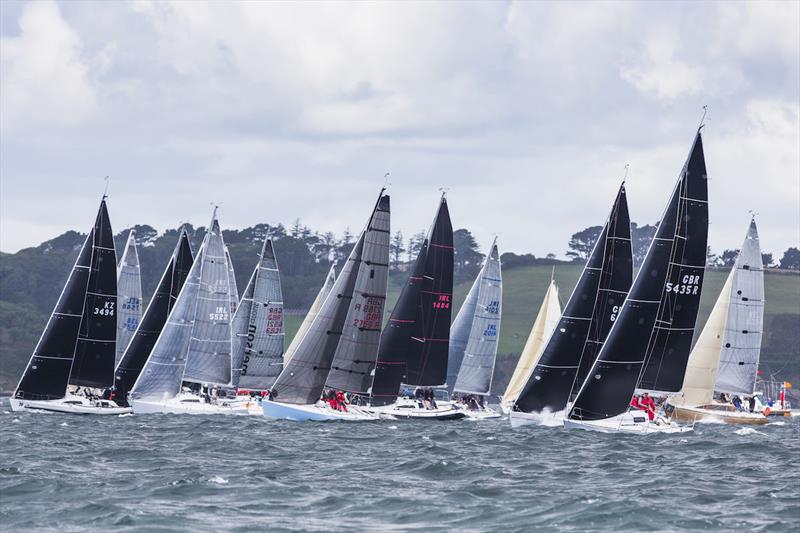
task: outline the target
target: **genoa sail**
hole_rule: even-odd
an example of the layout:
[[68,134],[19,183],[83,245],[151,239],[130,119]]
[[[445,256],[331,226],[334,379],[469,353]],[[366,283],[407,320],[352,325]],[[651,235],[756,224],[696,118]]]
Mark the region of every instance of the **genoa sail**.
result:
[[443,195],[435,218],[427,239],[423,242],[411,273],[392,312],[388,323],[381,336],[371,392],[371,404],[375,407],[395,403],[402,383],[414,386],[442,386],[446,383],[450,332],[454,258],[453,251],[453,233],[446,199]]
[[755,220],[751,220],[748,232],[734,266],[730,300],[715,389],[720,392],[748,395],[753,394],[758,369],[763,328],[764,306],[764,273],[760,246]]
[[[457,358],[460,362],[459,369],[453,387],[453,391],[468,394],[486,395],[490,393],[496,358],[502,310],[502,289],[501,266],[497,244],[495,239],[481,271],[473,287],[478,286],[477,293],[467,340],[462,351],[454,353],[453,345],[455,341],[456,325],[459,321],[458,316],[451,331],[451,342],[449,358]],[[448,359],[448,365],[452,367],[452,362]]]
[[289,346],[284,353],[283,358],[284,365],[286,365],[295,352],[300,341],[306,333],[316,317],[321,307],[331,290],[336,279],[335,265],[331,265],[330,269],[321,288],[294,336]]
[[189,238],[186,230],[182,230],[178,241],[156,289],[145,311],[141,321],[124,352],[115,372],[114,390],[117,403],[123,405],[127,403],[127,396],[135,383],[151,352],[155,343],[180,292],[192,266],[193,260]]
[[232,325],[233,335],[233,372],[232,383],[234,387],[252,390],[265,390],[271,387],[283,367],[284,332],[283,319],[283,302],[279,271],[272,240],[267,237],[263,244],[259,260],[252,274],[233,319]]
[[354,394],[367,394],[371,383],[382,326],[388,279],[390,227],[390,197],[382,194],[365,230],[363,250],[354,287],[352,299],[329,374],[326,381],[326,387]]
[[135,230],[130,230],[123,254],[118,268],[117,289],[118,294],[117,301],[117,333],[115,365],[118,364],[129,342],[137,328],[142,316],[142,295],[140,265],[135,238]]
[[515,409],[526,412],[558,412],[564,410],[572,394],[582,384],[613,323],[632,282],[633,270],[630,223],[624,184],[619,188],[610,214],[604,225],[560,319],[542,352],[515,404]]
[[506,407],[510,408],[518,398],[532,370],[540,358],[546,342],[554,330],[561,316],[561,309],[558,297],[558,288],[553,279],[551,279],[540,309],[536,317],[530,333],[502,399],[501,404]]
[[705,266],[708,223],[707,179],[701,134],[698,130],[688,158],[681,172],[642,265],[609,333],[570,410],[569,418],[577,420],[601,420],[625,413],[637,388],[661,394],[679,391],[683,384],[700,298]]
[[[105,198],[101,202],[94,225],[87,237],[14,394],[14,398],[30,400],[53,400],[65,397],[79,337],[83,338],[82,357],[90,353],[88,348],[96,348],[91,355],[97,355],[99,365],[96,371],[81,373],[81,379],[93,384],[105,382],[105,366],[114,359],[116,326],[115,306],[116,302],[116,260]],[[99,327],[89,328],[83,317],[90,321],[93,316]],[[91,331],[95,342],[88,344],[87,334]],[[97,292],[89,293],[90,288]]]
[[202,252],[198,257],[200,265],[199,288],[185,368],[184,381],[208,385],[230,385],[232,372],[231,355],[232,350],[230,305],[231,301],[229,282],[229,267],[222,233],[215,209],[210,226],[205,238]]

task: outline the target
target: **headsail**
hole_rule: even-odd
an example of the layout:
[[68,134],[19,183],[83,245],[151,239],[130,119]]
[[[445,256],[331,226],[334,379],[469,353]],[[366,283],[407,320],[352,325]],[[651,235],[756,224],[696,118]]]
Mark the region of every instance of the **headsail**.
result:
[[[274,399],[280,402],[292,404],[313,404],[320,398],[334,358],[351,305],[358,275],[361,269],[362,256],[365,244],[365,231],[362,231],[358,239],[328,296],[307,331],[299,341],[295,353],[275,382],[271,390]],[[370,216],[371,221],[375,215],[375,211],[380,205],[380,201]]]
[[658,229],[632,287],[602,348],[579,392],[568,417],[579,420],[597,420],[613,417],[627,411],[636,387],[659,392],[676,392],[682,387],[700,299],[705,264],[708,220],[707,180],[701,134],[698,130],[690,153],[659,224]]
[[329,374],[325,386],[350,393],[367,394],[371,383],[382,326],[388,279],[390,226],[390,203],[389,196],[381,194],[373,214],[365,230],[362,259],[359,265],[351,303]]
[[401,383],[418,386],[441,386],[446,382],[453,281],[453,234],[446,199],[443,195],[428,237],[423,243],[411,274],[397,302],[380,339],[375,374],[373,381],[371,403],[375,406],[387,405],[396,401]]
[[715,390],[728,393],[750,395],[754,392],[756,378],[759,361],[763,327],[764,305],[764,273],[761,253],[756,225],[754,218],[750,224],[748,232],[734,266],[734,278],[732,283],[730,301]]
[[[106,352],[111,346],[111,356],[109,360],[113,361],[114,346],[113,341],[115,331],[109,332],[105,325],[111,322],[110,330],[115,330],[116,317],[114,312],[115,292],[108,285],[108,266],[112,269],[112,281],[115,287],[116,276],[113,272],[116,263],[105,198],[101,202],[94,226],[87,236],[63,289],[14,394],[15,398],[30,400],[49,400],[61,398],[65,396],[71,369],[80,333],[84,333],[83,315],[94,316],[94,307],[98,309],[97,317],[103,338],[111,337],[112,342],[99,346],[102,364],[106,362]],[[101,296],[93,295],[90,302],[87,292],[91,278],[95,278],[92,287],[99,287],[104,291]],[[106,314],[106,302],[111,302],[110,314]],[[103,379],[101,370],[99,378]]]
[[117,287],[117,331],[115,364],[118,364],[129,342],[137,328],[142,316],[142,294],[140,266],[135,238],[135,230],[131,229],[129,233],[125,248],[118,268]]
[[[461,352],[462,360],[454,386],[456,392],[471,394],[486,395],[490,393],[496,358],[500,327],[502,307],[502,283],[500,258],[495,238],[476,283],[479,284],[477,300],[465,350]],[[453,340],[451,334],[451,349],[449,357],[453,357],[452,346]]]
[[289,346],[284,353],[283,358],[284,366],[287,364],[294,354],[300,341],[306,333],[309,327],[316,317],[321,307],[331,290],[336,279],[335,265],[331,265],[330,269],[320,290],[308,311],[292,340]]
[[561,309],[558,297],[558,288],[553,278],[550,283],[525,345],[521,353],[514,371],[501,401],[504,406],[511,407],[519,396],[532,370],[540,358],[546,342],[554,330],[561,316]]
[[284,338],[282,293],[278,266],[275,256],[272,240],[266,237],[260,256],[232,322],[233,336],[233,370],[232,383],[235,388],[266,390],[271,386],[283,368],[283,358]]
[[561,317],[515,404],[515,409],[526,412],[559,412],[565,408],[572,393],[576,394],[605,340],[632,282],[633,270],[630,224],[624,183],[619,189],[609,216],[604,225]]
[[117,403],[126,404],[128,395],[146,362],[180,292],[192,266],[193,260],[188,234],[184,228],[181,233],[165,270],[143,316],[141,321],[116,368],[114,386]]
[[239,304],[239,294],[236,282],[234,268],[227,244],[225,247],[225,254],[228,271],[230,298],[230,317],[234,315]]

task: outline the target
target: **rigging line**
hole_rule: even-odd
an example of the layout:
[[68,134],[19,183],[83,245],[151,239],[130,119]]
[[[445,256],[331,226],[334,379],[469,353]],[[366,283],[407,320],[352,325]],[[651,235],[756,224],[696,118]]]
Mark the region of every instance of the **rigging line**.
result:
[[110,176],[106,175],[104,178],[105,183],[103,195],[103,200],[105,200],[106,199],[108,195],[107,195],[110,182]]
[[704,105],[702,106],[703,112],[702,117],[700,121],[700,123],[698,127],[698,131],[704,127],[705,125],[704,120],[705,122],[706,116],[707,118],[708,105]]

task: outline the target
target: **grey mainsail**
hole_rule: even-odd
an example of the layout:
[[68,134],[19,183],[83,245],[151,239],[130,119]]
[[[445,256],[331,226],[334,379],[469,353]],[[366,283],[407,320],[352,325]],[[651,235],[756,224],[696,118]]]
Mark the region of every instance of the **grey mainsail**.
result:
[[142,295],[140,265],[135,239],[135,230],[131,229],[129,233],[124,252],[118,268],[117,280],[117,332],[115,365],[119,363],[131,338],[134,334],[142,317]]
[[258,390],[266,390],[271,386],[283,368],[283,356],[284,338],[282,293],[278,266],[275,256],[272,240],[268,238],[264,241],[258,263],[249,281],[232,322],[233,338],[233,370],[232,383],[235,388]]
[[374,212],[365,230],[362,257],[359,265],[352,299],[333,361],[326,383],[327,387],[351,393],[366,394],[371,385],[382,325],[387,288],[388,274],[390,230],[390,204],[389,197],[384,195],[380,197]]
[[489,394],[495,365],[500,326],[502,306],[502,288],[501,267],[496,238],[476,282],[478,286],[476,304],[474,308],[467,342],[464,351],[460,354],[462,359],[453,391],[462,393],[484,395]]
[[152,349],[145,365],[130,392],[130,399],[156,399],[163,400],[174,397],[180,391],[186,363],[186,356],[191,335],[200,283],[201,259],[206,243],[205,239],[194,262],[164,325]]
[[228,247],[225,245],[225,253],[228,270],[228,274],[230,295],[230,316],[234,315],[239,304],[239,295],[236,283],[235,274],[232,261]]
[[284,353],[283,358],[284,366],[287,364],[294,354],[300,341],[304,336],[318,314],[321,307],[331,290],[336,279],[335,264],[332,264],[320,290],[308,311],[292,340],[289,346]]
[[716,391],[738,394],[751,395],[754,390],[759,361],[763,327],[764,303],[764,276],[761,252],[755,220],[750,223],[748,232],[734,266],[731,294],[715,387]]
[[215,209],[209,229],[204,241],[203,251],[198,258],[200,265],[199,288],[185,368],[184,381],[203,384],[224,386],[230,384],[232,371],[231,364],[231,329],[229,271],[223,237]]

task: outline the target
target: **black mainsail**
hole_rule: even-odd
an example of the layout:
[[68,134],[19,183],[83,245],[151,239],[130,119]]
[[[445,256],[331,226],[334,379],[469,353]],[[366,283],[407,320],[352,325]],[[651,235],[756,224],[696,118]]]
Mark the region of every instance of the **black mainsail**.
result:
[[53,400],[65,397],[68,384],[93,387],[106,387],[113,381],[116,329],[116,276],[117,263],[105,197],[101,201],[94,225],[86,239],[59,298],[15,392],[14,398],[30,400]]
[[179,239],[158,285],[137,328],[116,369],[114,385],[115,401],[120,405],[127,405],[127,396],[135,383],[155,344],[192,266],[193,260],[191,248],[187,232],[184,228],[180,234]]
[[693,145],[640,270],[611,330],[573,404],[568,418],[579,420],[598,420],[613,417],[626,412],[636,388],[659,392],[675,392],[681,388],[691,345],[701,293],[706,254],[708,215],[707,179],[701,133],[698,129]]
[[433,224],[428,237],[423,243],[410,276],[393,310],[388,323],[380,339],[378,355],[371,393],[371,405],[376,406],[388,405],[396,401],[401,383],[417,386],[440,386],[445,384],[447,371],[453,282],[453,233],[446,199],[443,195]]
[[566,407],[571,394],[575,395],[601,348],[632,283],[633,271],[630,222],[624,182],[620,187],[609,216],[598,238],[561,317],[540,358],[515,404],[515,409],[523,412],[561,411]]

